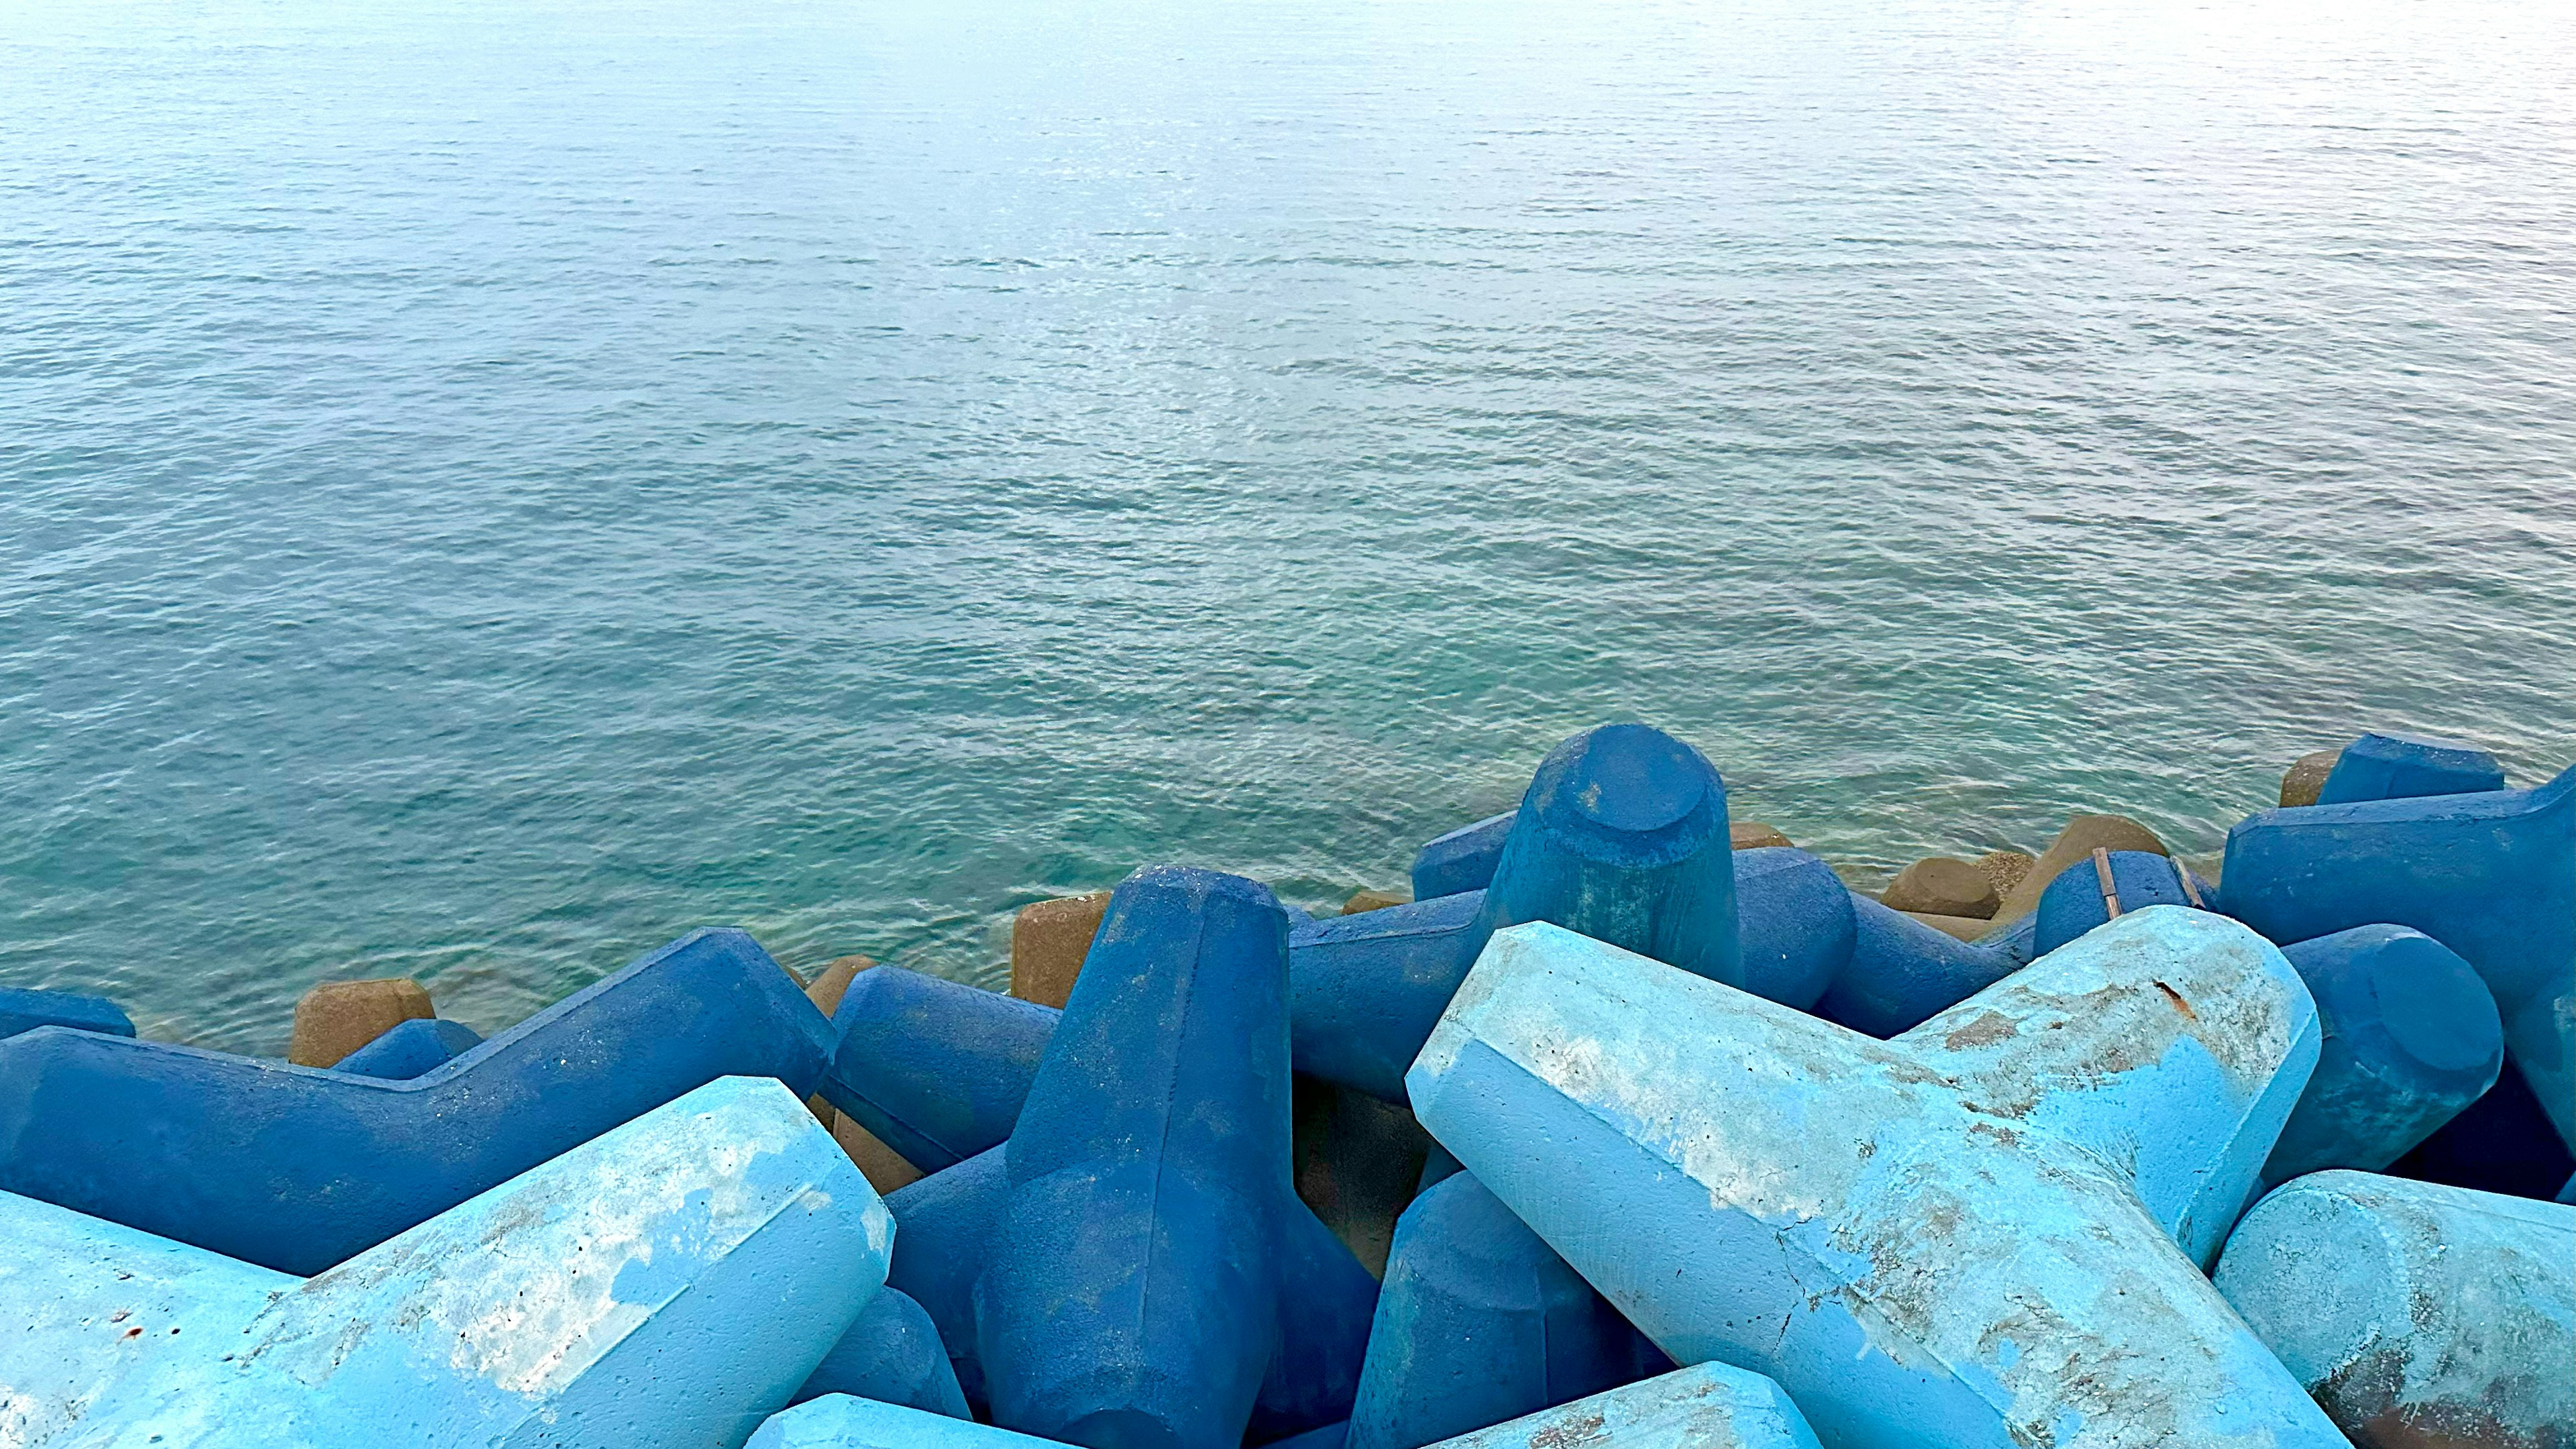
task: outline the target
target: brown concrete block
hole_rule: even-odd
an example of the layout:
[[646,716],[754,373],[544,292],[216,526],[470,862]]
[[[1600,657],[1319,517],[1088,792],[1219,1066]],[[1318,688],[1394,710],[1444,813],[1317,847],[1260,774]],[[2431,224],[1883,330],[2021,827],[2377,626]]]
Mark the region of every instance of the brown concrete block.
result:
[[1735,850],[1762,848],[1790,847],[1794,844],[1786,835],[1770,825],[1757,821],[1730,821],[1730,846]]
[[2079,863],[2089,863],[2092,851],[2145,851],[2161,855],[2169,853],[2163,843],[2147,826],[2123,816],[2080,814],[2073,816],[2056,841],[2043,853],[2024,879],[2003,900],[1993,919],[1998,926],[2033,911],[2047,886],[2062,870]]
[[427,990],[409,977],[319,984],[306,993],[295,1009],[288,1061],[300,1066],[329,1067],[405,1020],[435,1016]]
[[835,1112],[830,1125],[833,1137],[878,1193],[883,1196],[920,1179],[924,1174],[851,1118]]
[[830,961],[806,988],[807,996],[827,1018],[834,1014],[850,982],[858,972],[877,964],[873,959],[864,955],[850,955]]
[[2304,807],[2315,805],[2325,781],[2339,758],[2341,750],[2323,750],[2303,755],[2289,767],[2282,778],[2279,793],[2279,805],[2283,807]]
[[1409,897],[1389,891],[1364,889],[1355,893],[1345,902],[1341,913],[1346,916],[1408,903]]
[[1995,929],[1994,921],[1986,918],[1966,917],[1929,913],[1905,912],[1911,919],[1963,941],[1975,942],[1982,939]]
[[1911,914],[1990,919],[2000,903],[2000,895],[1985,873],[1969,862],[1949,857],[1931,857],[1914,862],[1903,870],[1882,894],[1882,902],[1891,908]]
[[1065,1004],[1110,899],[1109,891],[1081,896],[1036,902],[1020,908],[1012,930],[1011,996],[1060,1008]]
[[2010,895],[2027,877],[2037,863],[2037,858],[2026,852],[2006,849],[1987,852],[1972,863],[1991,883],[1999,899]]

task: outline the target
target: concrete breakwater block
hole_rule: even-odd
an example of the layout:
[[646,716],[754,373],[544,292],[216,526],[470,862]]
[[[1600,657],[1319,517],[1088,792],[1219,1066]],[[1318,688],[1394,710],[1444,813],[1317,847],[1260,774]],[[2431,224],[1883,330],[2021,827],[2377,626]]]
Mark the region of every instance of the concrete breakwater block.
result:
[[2265,1196],[2238,1225],[2215,1272],[2215,1285],[2354,1443],[2365,1449],[2417,1449],[2428,1444],[2536,1449],[2567,1444],[2576,1426],[2576,1208],[2356,1172],[2330,1171],[2299,1178]]
[[740,930],[695,931],[415,1079],[389,1081],[147,1041],[45,1027],[0,1042],[0,1188],[288,1274],[318,1273],[592,1138],[722,1076],[774,1076],[801,1097],[814,1089],[832,1048],[831,1027],[785,972]]
[[2276,947],[2211,913],[2154,907],[2126,915],[1886,1043],[1545,924],[1497,935],[1427,1043],[1408,1080],[1417,1114],[1440,1142],[1677,1362],[1724,1361],[1777,1379],[1829,1444],[1957,1446],[2053,1443],[2264,1443],[2339,1449],[2334,1426],[2202,1276],[2316,1063],[2319,1035],[2307,990]]
[[1473,1176],[1461,1171],[1426,1190],[1399,1220],[1347,1435],[1348,1449],[1414,1449],[1665,1371],[1673,1365]]
[[1812,1428],[1778,1384],[1761,1375],[1714,1361],[1664,1374],[1443,1442],[1438,1449],[1673,1449],[1822,1449]]
[[1480,893],[1431,891],[1417,878],[1414,904],[1299,924],[1291,946],[1295,1054],[1299,1069],[1401,1103],[1403,1070],[1478,949],[1497,929],[1542,918],[1720,979],[1739,980],[1742,966],[1736,927],[1734,852],[1729,842],[1723,781],[1698,750],[1643,724],[1597,726],[1562,743],[1539,767],[1496,855],[1491,881]]
[[2375,732],[2361,736],[2338,753],[2333,768],[2321,784],[2313,803],[2321,805],[2502,790],[2506,783],[2500,762],[2489,751],[2461,742],[2414,735]]
[[0,1195],[0,1396],[13,1443],[46,1445],[299,1446],[548,1444],[606,1449],[695,1449],[738,1442],[781,1405],[879,1288],[891,1229],[884,1208],[792,1093],[774,1081],[730,1077],[709,1084],[466,1202],[318,1277],[302,1279],[12,1194]]
[[2508,1056],[2565,1142],[2576,1145],[2576,768],[2537,788],[2438,795],[2266,811],[2231,829],[2223,869],[2224,909],[2276,942],[2293,943],[2369,924],[2400,924],[2428,934],[2468,962],[2486,982],[2499,1012]]
[[796,1403],[830,1394],[846,1394],[961,1419],[972,1417],[934,1323],[916,1301],[895,1288],[882,1289],[857,1316],[792,1397]]
[[47,1025],[128,1038],[136,1034],[131,1020],[115,1002],[104,997],[42,990],[0,989],[0,1040]]
[[1058,1009],[1063,1006],[1074,986],[1111,896],[1107,891],[1037,902],[1022,907],[1013,920],[1011,953],[1010,996]]
[[[1738,922],[1738,985],[1753,993],[1883,1037],[1903,1031],[2031,961],[2035,922],[2027,917],[1975,942],[1963,942],[1850,891],[1823,860],[1799,849],[1765,848],[1729,852]],[[1400,1103],[1403,1075],[1490,933],[1482,930],[1482,895],[1470,891],[1367,914],[1299,923],[1291,937],[1292,1032],[1297,1069]]]
[[296,1065],[328,1068],[402,1022],[435,1016],[428,992],[410,977],[324,983],[311,988],[297,1003],[287,1061]]
[[2318,1066],[2266,1163],[2264,1181],[2272,1185],[2328,1167],[2377,1171],[2394,1162],[2491,1088],[2504,1062],[2501,1025],[2490,994],[2467,962],[2429,937],[2403,926],[2371,925],[2290,945],[2283,954],[2307,984],[2318,1013],[2322,1039]]
[[907,1238],[921,1206],[937,1208],[921,1235],[942,1259],[896,1283],[929,1310],[955,1358],[962,1329],[977,1362],[959,1380],[980,1389],[996,1425],[1095,1448],[1235,1449],[1247,1430],[1271,1439],[1347,1416],[1377,1285],[1292,1192],[1286,972],[1288,914],[1262,885],[1205,871],[1159,867],[1139,872],[1117,890],[1006,1146],[917,1183],[894,1210]]
[[1993,918],[2000,926],[2036,910],[2046,888],[2066,870],[2089,860],[2096,848],[2110,852],[2133,851],[2167,854],[2166,847],[2150,828],[2123,815],[2079,814],[2072,816],[2055,841],[2038,858],[2015,887],[2005,893]]
[[1901,871],[1881,894],[1882,904],[1905,913],[1991,919],[2002,900],[1992,878],[1974,863],[1950,857],[1931,857],[1916,861]]
[[2316,804],[2324,782],[2340,756],[2340,750],[2330,749],[2312,752],[2301,756],[2284,772],[2278,791],[2278,804],[2283,807],[2302,807]]
[[2213,892],[2182,863],[2156,851],[2097,851],[2089,861],[2064,871],[2044,890],[2036,915],[2035,951],[2043,955],[2120,915],[2156,904],[2208,910]]
[[1513,810],[1496,815],[1438,836],[1418,851],[1409,874],[1416,902],[1467,891],[1481,891],[1489,885],[1518,812]]
[[405,1020],[337,1061],[332,1070],[387,1080],[404,1080],[422,1075],[481,1043],[482,1036],[460,1023],[436,1018],[414,1018]]
[[1057,1009],[892,966],[878,966],[849,982],[831,1019],[837,1041],[822,1083],[823,1094],[845,1114],[923,1172],[935,1172],[998,1145],[1009,1136],[1059,1017]]

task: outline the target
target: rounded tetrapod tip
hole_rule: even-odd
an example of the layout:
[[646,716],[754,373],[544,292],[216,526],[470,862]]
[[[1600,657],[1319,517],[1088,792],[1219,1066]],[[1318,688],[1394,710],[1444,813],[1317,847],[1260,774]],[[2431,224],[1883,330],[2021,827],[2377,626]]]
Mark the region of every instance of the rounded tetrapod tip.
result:
[[1530,787],[1529,802],[1548,831],[1582,854],[1634,867],[1648,867],[1687,857],[1724,821],[1724,788],[1716,770],[1695,748],[1651,726],[1631,723],[1600,726],[1568,740],[1545,759]]

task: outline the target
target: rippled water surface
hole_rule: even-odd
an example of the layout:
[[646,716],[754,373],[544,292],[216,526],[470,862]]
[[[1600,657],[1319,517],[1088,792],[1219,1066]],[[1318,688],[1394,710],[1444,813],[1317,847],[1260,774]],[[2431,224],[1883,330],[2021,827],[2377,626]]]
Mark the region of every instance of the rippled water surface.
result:
[[0,6],[0,983],[109,991],[165,1038],[275,1052],[301,989],[323,976],[412,973],[473,1024],[501,1025],[697,923],[739,922],[800,968],[850,950],[992,981],[1015,906],[1170,858],[1249,872],[1309,906],[1398,880],[1421,838],[1508,804],[1556,738],[1610,716],[1655,720],[1708,750],[1735,799],[1868,884],[1916,854],[2044,843],[2072,808],[2124,809],[2198,852],[2268,796],[2289,757],[2379,723],[2473,736],[2527,782],[2576,754],[2576,8],[2558,4],[1873,0],[820,4],[543,0],[9,0]]

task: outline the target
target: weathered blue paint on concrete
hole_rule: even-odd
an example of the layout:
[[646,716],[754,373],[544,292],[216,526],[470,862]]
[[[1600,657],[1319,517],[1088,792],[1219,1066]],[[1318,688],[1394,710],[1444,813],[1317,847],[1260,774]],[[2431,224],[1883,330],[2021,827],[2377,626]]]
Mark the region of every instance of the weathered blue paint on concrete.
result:
[[802,1403],[770,1418],[749,1440],[743,1449],[1056,1449],[1049,1441],[975,1422],[847,1395],[833,1395]]
[[895,967],[878,965],[853,977],[832,1019],[839,1040],[822,1083],[828,1099],[915,1166],[932,1173],[990,1149],[1008,1137],[1058,1019],[1057,1009]]
[[2230,831],[2223,875],[2225,909],[2278,943],[2292,943],[2367,924],[2390,923],[2422,930],[2467,960],[2487,983],[2501,1016],[2508,1057],[2530,1086],[2564,1142],[2576,1146],[2576,768],[2541,787],[2275,810],[2253,816]]
[[2380,1171],[2490,1089],[2504,1061],[2501,1027],[2490,993],[2467,963],[2441,944],[2410,928],[2374,924],[2291,945],[2283,953],[2305,982],[2317,1007],[2322,1039],[2319,1064],[2265,1166],[2264,1181],[2272,1185],[2328,1167]]
[[1474,927],[1482,935],[1517,924],[1544,920],[1716,980],[1742,985],[1726,795],[1721,776],[1697,749],[1642,723],[1596,726],[1564,742],[1543,761],[1522,801]]
[[774,1080],[727,1078],[702,1087],[308,1281],[11,1194],[0,1197],[0,1427],[13,1445],[233,1449],[513,1446],[698,1449],[738,1443],[781,1405],[880,1285],[891,1225],[875,1194],[797,1098]]
[[[1348,1416],[1377,1285],[1292,1193],[1286,973],[1288,918],[1265,886],[1213,872],[1165,867],[1138,871],[1115,892],[1007,1146],[1008,1198],[971,1298],[984,1388],[996,1424],[1097,1449],[1234,1449],[1250,1425],[1258,1438],[1276,1437]],[[1282,1329],[1289,1309],[1310,1325],[1304,1336]]]
[[2576,1431],[2576,1208],[2356,1172],[2330,1171],[2296,1179],[2265,1197],[2239,1224],[2214,1275],[2217,1288],[2354,1442],[2365,1449],[2476,1446],[2480,1449],[2564,1449]]
[[2464,742],[2394,733],[2369,733],[2344,748],[2320,789],[2317,805],[2502,790],[2507,782],[2500,764],[2490,752]]
[[390,1081],[152,1042],[44,1027],[0,1042],[0,1188],[288,1273],[317,1273],[593,1137],[723,1075],[775,1076],[801,1096],[814,1090],[830,1048],[830,1026],[789,976],[742,931],[705,929],[678,940],[416,1079]]
[[2208,909],[2212,891],[2182,864],[2165,855],[2141,851],[2117,851],[2104,854],[2112,875],[2112,896],[2104,893],[2099,865],[2090,860],[2079,861],[2061,873],[2046,887],[2036,911],[2035,952],[2042,955],[2109,921],[2114,897],[2122,914],[2152,905],[2169,905],[2197,909]]
[[1443,834],[1422,847],[1411,866],[1410,881],[1416,902],[1467,891],[1484,889],[1489,885],[1518,812],[1511,810]]
[[1778,1379],[1829,1446],[2228,1445],[2341,1449],[2332,1426],[2199,1271],[2234,1218],[2317,1058],[2318,1034],[2307,991],[2277,950],[2226,918],[2162,906],[2127,915],[1886,1043],[1545,925],[1497,934],[1451,1005],[1409,1077],[1419,1118],[1480,1179],[1677,1362],[1722,1360]]
[[1815,1433],[1781,1386],[1764,1376],[1713,1361],[1652,1378],[1444,1442],[1438,1449],[1821,1449]]
[[865,1307],[793,1396],[797,1403],[829,1394],[845,1394],[962,1419],[972,1417],[936,1328],[925,1310],[905,1293],[888,1286]]
[[136,1033],[130,1020],[114,1001],[101,997],[42,990],[0,989],[0,1038],[8,1038],[47,1025],[130,1038]]
[[1815,1015],[1882,1039],[1902,1032],[2030,963],[2036,923],[2028,914],[1978,942],[1961,942],[1864,896],[1850,896],[1853,942],[1850,956],[1814,1007]]
[[434,1018],[416,1018],[398,1024],[334,1064],[330,1070],[387,1080],[406,1080],[427,1073],[482,1042],[480,1034],[458,1022]]
[[1414,1449],[1670,1369],[1671,1363],[1471,1174],[1453,1174],[1411,1203],[1397,1223],[1347,1436],[1350,1449]]

